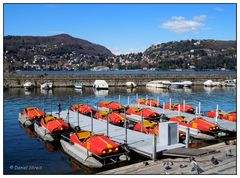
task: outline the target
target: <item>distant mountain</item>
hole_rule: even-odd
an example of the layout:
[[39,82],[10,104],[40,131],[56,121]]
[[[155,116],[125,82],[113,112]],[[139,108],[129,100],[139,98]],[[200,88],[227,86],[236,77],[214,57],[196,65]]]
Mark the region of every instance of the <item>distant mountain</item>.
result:
[[75,53],[82,54],[98,56],[113,56],[113,55],[110,50],[103,46],[89,42],[89,41],[77,38],[75,38],[67,34],[59,34],[61,35],[49,36],[5,36],[4,39],[4,49],[6,50],[10,53],[15,53],[16,55],[19,51],[26,52],[27,52],[33,55],[37,52],[40,55],[54,56],[56,54],[72,53],[70,52],[74,51]]

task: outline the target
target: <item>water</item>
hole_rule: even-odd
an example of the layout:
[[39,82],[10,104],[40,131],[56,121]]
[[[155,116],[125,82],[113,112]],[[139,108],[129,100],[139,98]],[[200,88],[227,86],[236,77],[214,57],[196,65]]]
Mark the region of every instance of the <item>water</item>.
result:
[[202,71],[186,70],[179,71],[173,70],[132,70],[118,70],[100,71],[92,71],[88,70],[70,71],[39,71],[33,70],[35,71],[27,70],[25,71],[16,71],[17,74],[30,74],[28,75],[36,74],[40,75],[41,74],[109,74],[107,75],[116,74],[236,74],[236,71],[228,70],[222,70],[224,71],[218,70],[200,70]]
[[[65,109],[69,106],[77,102],[86,103],[93,105],[104,100],[113,100],[118,101],[120,96],[121,104],[127,104],[129,95],[131,103],[135,102],[136,97],[136,93],[138,93],[139,98],[147,96],[156,99],[159,95],[161,104],[164,102],[168,103],[170,98],[172,98],[172,103],[186,100],[186,104],[196,107],[200,101],[201,103],[202,112],[216,109],[216,105],[219,104],[219,109],[227,111],[232,111],[236,110],[236,88],[212,88],[195,87],[191,89],[159,90],[150,90],[143,87],[139,87],[133,90],[127,89],[123,87],[117,88],[110,88],[109,91],[102,91],[96,92],[91,88],[87,88],[83,90],[76,90],[72,88],[56,88],[52,91],[48,92],[43,92],[38,89],[28,92],[21,88],[4,90],[4,163],[4,173],[7,174],[94,174],[100,170],[95,170],[89,169],[77,163],[66,155],[64,153],[59,145],[46,144],[37,137],[35,133],[28,129],[25,129],[20,126],[17,120],[18,114],[22,108],[33,106],[50,111],[50,105],[51,99],[53,104],[53,110],[57,111],[58,107],[58,103],[61,103],[61,108]],[[144,159],[136,155],[133,155],[132,163],[133,163]]]

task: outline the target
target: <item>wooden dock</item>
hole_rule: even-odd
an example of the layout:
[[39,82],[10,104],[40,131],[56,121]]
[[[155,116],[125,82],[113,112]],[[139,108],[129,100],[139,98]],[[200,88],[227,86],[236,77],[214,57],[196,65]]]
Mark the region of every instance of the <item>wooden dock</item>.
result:
[[[154,136],[135,131],[129,129],[124,130],[126,129],[125,128],[110,124],[111,123],[107,124],[107,121],[95,119],[93,119],[90,117],[80,114],[79,113],[79,117],[77,112],[69,111],[69,118],[68,117],[68,111],[66,110],[65,110],[60,113],[60,117],[64,119],[65,121],[69,122],[72,127],[79,126],[82,130],[92,131],[96,134],[103,134],[109,136],[110,138],[118,143],[122,144],[126,143],[131,150],[132,150],[145,156],[151,158],[153,157],[154,148],[153,139],[154,141]],[[183,147],[186,145],[180,143],[164,146],[158,136],[156,139],[156,154],[159,154],[166,150]],[[53,112],[53,115],[57,117],[59,116],[57,112]],[[126,135],[126,130],[127,130],[127,137]],[[127,138],[127,142],[126,142],[126,138]]]
[[[184,112],[180,112],[171,110],[163,109],[158,107],[154,107],[138,104],[130,104],[130,107],[150,108],[156,112],[160,114],[164,114],[168,117],[170,118],[173,117],[180,115],[185,117],[187,121],[189,121],[193,120],[196,116],[193,114],[188,113]],[[199,117],[201,117],[207,121],[208,121],[215,124],[216,122],[220,129],[227,131],[236,132],[236,122],[229,121],[225,120],[218,119],[217,122],[215,118],[211,118],[204,116],[199,115]]]

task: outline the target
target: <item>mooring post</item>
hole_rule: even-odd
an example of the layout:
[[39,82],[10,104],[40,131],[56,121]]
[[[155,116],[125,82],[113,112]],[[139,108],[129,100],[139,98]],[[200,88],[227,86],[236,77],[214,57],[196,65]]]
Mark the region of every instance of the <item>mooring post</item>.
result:
[[187,127],[186,130],[186,134],[185,143],[185,147],[188,148],[189,147],[189,143],[190,131],[189,127]]
[[217,103],[216,114],[215,121],[217,124],[218,120],[218,112],[219,108],[218,110],[218,105]]
[[138,92],[136,95],[136,100],[138,103]]
[[186,106],[185,108],[186,103],[185,105],[185,100],[183,100],[183,110],[185,113]]
[[154,132],[153,137],[153,149],[152,160],[155,161],[156,161],[156,135]]
[[159,105],[159,96],[157,96],[157,102]]
[[165,112],[165,102],[163,102],[163,115]]
[[198,106],[199,114],[200,116],[201,114],[201,102],[199,102],[199,108]]
[[128,105],[130,105],[130,97],[128,95]]
[[70,104],[71,100],[70,102],[71,98],[69,96],[68,102],[68,106],[67,119],[68,124],[69,122],[69,112]]
[[196,108],[195,112],[196,110],[195,114],[195,118],[199,117],[198,116],[198,107],[196,107]]
[[178,116],[180,116],[180,103],[178,106]]
[[121,101],[121,96],[119,94],[119,104]]
[[172,101],[170,97],[169,101],[170,107],[170,111],[171,109],[171,105]]
[[127,123],[126,112],[126,108],[124,108],[124,120],[125,134],[125,144],[127,144]]
[[91,133],[93,133],[93,112],[91,112]]

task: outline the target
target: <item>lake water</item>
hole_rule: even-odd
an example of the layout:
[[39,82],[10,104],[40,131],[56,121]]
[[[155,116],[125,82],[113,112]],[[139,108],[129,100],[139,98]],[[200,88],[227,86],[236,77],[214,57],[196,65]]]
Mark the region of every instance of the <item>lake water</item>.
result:
[[[201,103],[202,112],[215,109],[217,104],[219,105],[219,109],[227,111],[236,111],[236,88],[214,88],[194,87],[191,89],[159,90],[151,90],[144,87],[139,87],[133,90],[129,90],[123,87],[117,88],[110,88],[109,91],[95,91],[91,88],[86,88],[83,90],[76,90],[72,88],[55,88],[51,91],[47,92],[40,91],[40,89],[35,89],[31,92],[27,92],[22,88],[8,89],[4,91],[4,123],[4,173],[7,174],[92,174],[98,171],[89,169],[77,163],[64,154],[60,146],[45,143],[38,138],[35,133],[28,129],[25,129],[20,126],[17,119],[18,115],[22,108],[33,106],[50,111],[50,103],[52,99],[53,106],[52,104],[53,110],[57,111],[58,103],[61,103],[62,109],[65,109],[76,102],[87,103],[93,105],[107,99],[109,101],[113,100],[118,101],[120,96],[121,103],[125,105],[128,101],[128,95],[130,103],[135,103],[136,95],[138,93],[139,98],[147,96],[156,99],[159,95],[161,105],[163,102],[168,103],[170,98],[172,98],[172,102],[181,102],[186,99],[186,104],[196,107],[200,101]],[[137,155],[133,155],[132,163],[144,159]]]

